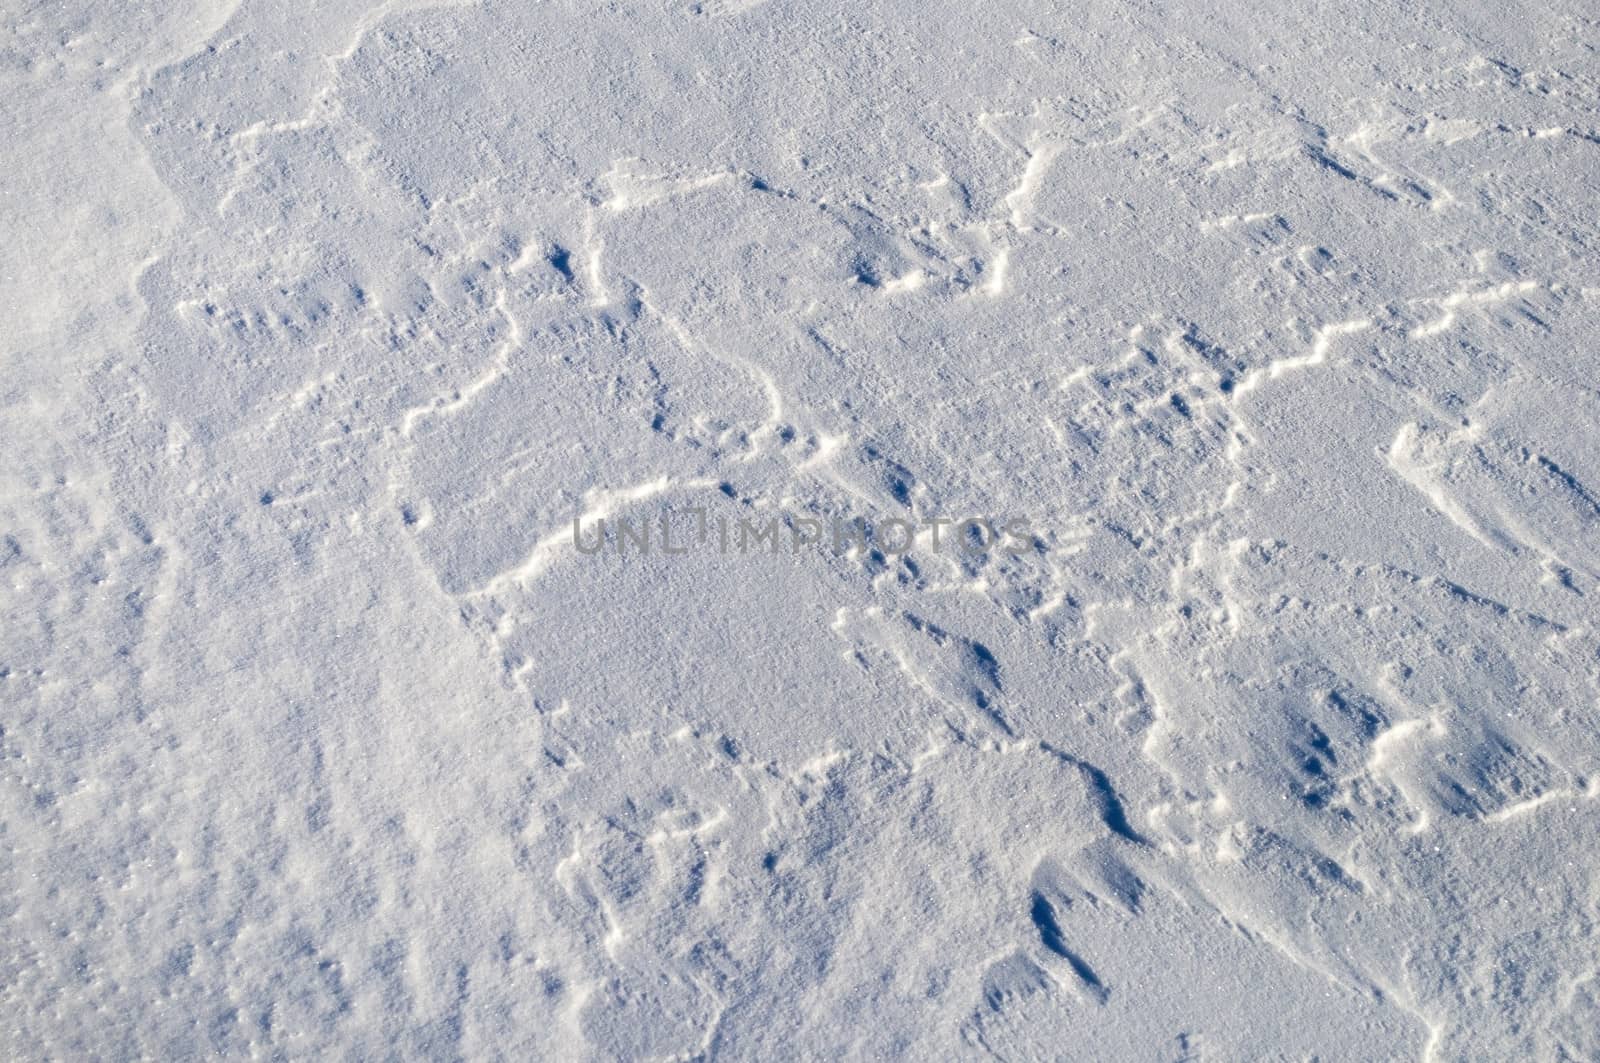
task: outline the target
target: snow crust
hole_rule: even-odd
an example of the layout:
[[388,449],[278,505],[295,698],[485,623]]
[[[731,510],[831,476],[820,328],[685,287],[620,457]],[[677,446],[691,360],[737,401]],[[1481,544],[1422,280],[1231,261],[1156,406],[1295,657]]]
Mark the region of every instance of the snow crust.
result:
[[[9,3],[0,58],[0,1052],[7,1059],[1600,1059],[1600,120],[1600,24],[1585,2],[1335,3],[704,0],[115,4]],[[1025,550],[968,550],[960,533],[904,551],[794,542],[812,522],[1023,521]],[[778,528],[778,549],[576,550],[572,529],[692,519]]]

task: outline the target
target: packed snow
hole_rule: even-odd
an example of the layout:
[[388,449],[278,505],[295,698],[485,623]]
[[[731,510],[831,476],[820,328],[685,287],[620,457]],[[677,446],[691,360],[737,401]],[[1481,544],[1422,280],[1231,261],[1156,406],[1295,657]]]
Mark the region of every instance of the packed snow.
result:
[[1582,2],[1335,3],[709,0],[111,4],[9,0],[0,53],[0,1055],[7,1059],[1096,1060],[1597,1060],[1600,1049],[1600,12]]

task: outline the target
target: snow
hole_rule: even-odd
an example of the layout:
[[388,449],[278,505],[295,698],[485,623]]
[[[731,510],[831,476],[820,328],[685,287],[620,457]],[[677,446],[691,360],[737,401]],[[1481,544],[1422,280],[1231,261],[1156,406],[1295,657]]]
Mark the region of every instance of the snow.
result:
[[[18,2],[0,40],[0,366],[0,1057],[49,1058],[758,1059],[1600,1059],[1600,276],[1600,22],[1582,3],[1318,4],[729,0],[147,5]],[[959,521],[1026,528],[1027,549],[972,549]],[[852,522],[918,536],[910,552],[833,541]],[[667,520],[675,549],[619,549],[616,532]],[[742,550],[716,528],[778,530]]]

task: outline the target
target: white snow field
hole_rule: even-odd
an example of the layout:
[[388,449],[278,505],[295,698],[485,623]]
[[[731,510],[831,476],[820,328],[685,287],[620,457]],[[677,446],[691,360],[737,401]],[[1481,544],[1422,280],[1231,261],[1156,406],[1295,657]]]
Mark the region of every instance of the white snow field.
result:
[[1600,1060],[1600,10],[1587,0],[1275,3],[1234,0],[487,0],[473,3],[0,1],[0,1057],[9,1060]]

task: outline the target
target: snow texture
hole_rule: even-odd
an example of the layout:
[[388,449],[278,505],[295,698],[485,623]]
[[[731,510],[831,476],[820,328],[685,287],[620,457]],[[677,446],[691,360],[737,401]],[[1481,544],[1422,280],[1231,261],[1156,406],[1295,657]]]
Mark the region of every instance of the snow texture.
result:
[[[1580,0],[1273,4],[1226,0],[680,0],[5,2],[0,64],[0,1055],[7,1059],[1600,1060],[1600,14]],[[1032,531],[1022,551],[789,547],[811,523],[1019,519]],[[778,521],[781,550],[578,551],[572,532],[694,512],[713,523]]]

